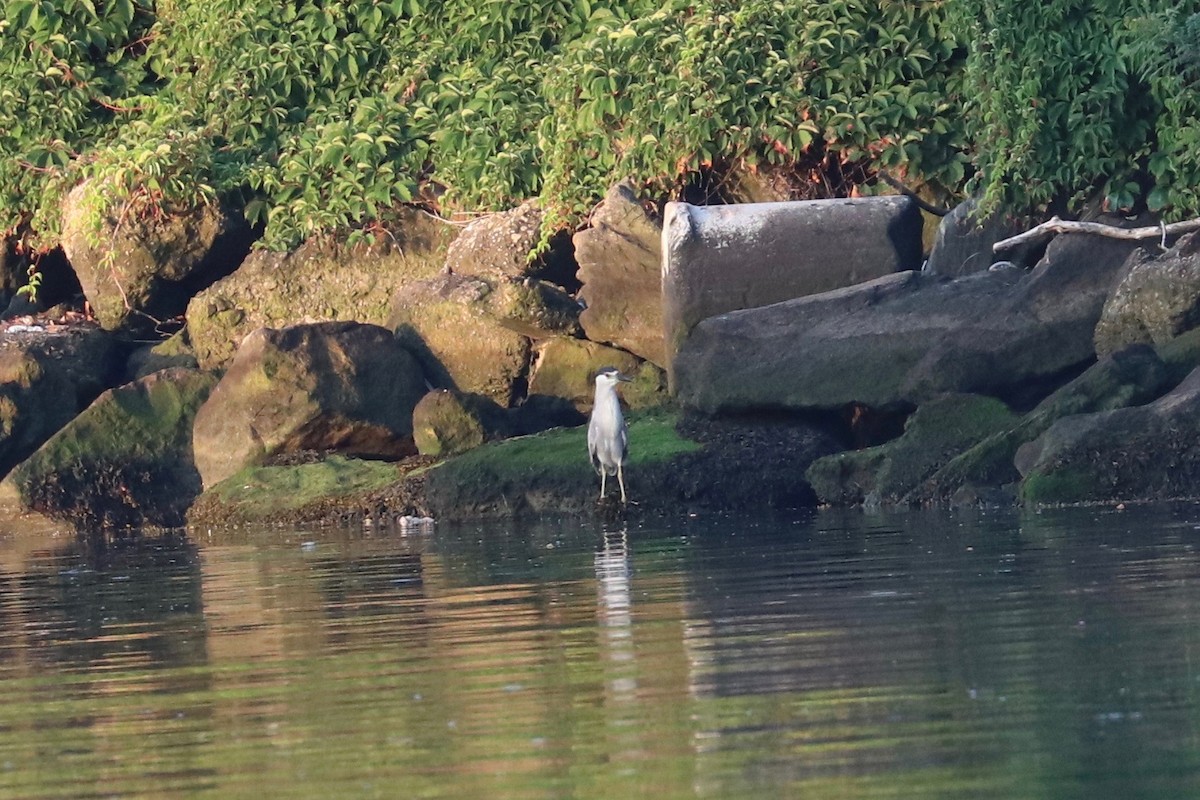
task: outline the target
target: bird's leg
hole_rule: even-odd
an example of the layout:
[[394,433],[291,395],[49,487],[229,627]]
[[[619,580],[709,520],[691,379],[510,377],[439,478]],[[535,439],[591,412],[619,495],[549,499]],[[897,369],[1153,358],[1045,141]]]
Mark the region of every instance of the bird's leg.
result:
[[600,473],[601,477],[601,484],[600,491],[599,500],[603,501],[605,494],[606,470],[601,469]]
[[626,493],[623,480],[623,471],[622,466],[619,462],[616,469],[621,491],[621,500],[622,504],[626,504],[627,501],[626,497]]

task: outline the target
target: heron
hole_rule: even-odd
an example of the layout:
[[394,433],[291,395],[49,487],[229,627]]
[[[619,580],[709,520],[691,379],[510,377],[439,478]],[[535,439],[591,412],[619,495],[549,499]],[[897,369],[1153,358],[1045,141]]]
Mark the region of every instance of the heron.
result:
[[626,503],[626,492],[623,480],[623,466],[628,454],[627,431],[616,388],[618,383],[633,380],[613,367],[605,367],[598,370],[595,379],[595,395],[588,428],[588,451],[592,465],[600,475],[601,483],[599,499],[603,500],[605,496],[606,477],[613,474],[617,476],[621,491],[621,503]]

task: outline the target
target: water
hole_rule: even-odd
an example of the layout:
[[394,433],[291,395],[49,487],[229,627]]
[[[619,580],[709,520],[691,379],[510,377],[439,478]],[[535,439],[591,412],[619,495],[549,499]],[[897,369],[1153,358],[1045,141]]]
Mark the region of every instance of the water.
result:
[[402,798],[1184,798],[1200,793],[1200,507],[983,514],[823,514],[783,520],[695,519],[618,528],[574,521],[529,525],[441,526],[431,533],[266,530],[193,533],[92,544],[13,531],[0,535],[0,798],[212,797]]

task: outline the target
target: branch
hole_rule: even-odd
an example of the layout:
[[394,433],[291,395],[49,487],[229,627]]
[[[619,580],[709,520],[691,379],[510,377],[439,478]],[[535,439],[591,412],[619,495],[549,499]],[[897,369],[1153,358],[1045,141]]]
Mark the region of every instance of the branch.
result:
[[1058,233],[1084,233],[1126,240],[1137,240],[1161,236],[1164,248],[1166,237],[1200,229],[1200,218],[1182,221],[1164,225],[1135,228],[1122,228],[1097,222],[1065,221],[1056,216],[1021,234],[996,242],[993,246],[993,253],[998,254],[1027,243],[1034,242]]
[[950,209],[937,207],[918,196],[915,190],[893,177],[884,170],[878,170],[877,176],[893,188],[912,199],[919,208],[935,216],[943,217],[950,213]]

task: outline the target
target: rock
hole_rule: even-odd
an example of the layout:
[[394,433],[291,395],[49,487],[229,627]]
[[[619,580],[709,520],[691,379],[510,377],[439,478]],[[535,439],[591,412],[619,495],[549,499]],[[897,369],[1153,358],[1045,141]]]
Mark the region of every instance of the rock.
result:
[[1018,270],[975,274],[952,281],[916,272],[899,273],[843,289],[709,318],[696,325],[674,360],[674,392],[681,405],[708,413],[777,409],[790,410],[838,410],[853,402],[879,410],[912,407],[916,399],[904,390],[909,373],[945,334],[981,317],[996,307],[1022,278]]
[[619,394],[628,406],[636,409],[659,405],[665,400],[665,375],[661,369],[625,351],[584,340],[557,338],[541,343],[537,348],[530,377],[528,390],[531,397],[539,395],[561,398],[568,401],[581,412],[590,412],[593,402],[595,373],[603,367],[612,366],[634,379],[632,383],[622,384]]
[[701,320],[734,310],[754,308],[857,284],[889,274],[921,268],[922,215],[907,196],[882,197],[700,207],[682,203],[669,203],[665,211],[662,274],[663,310],[668,372],[675,352]]
[[6,332],[0,339],[0,476],[26,458],[95,399],[103,391],[118,381],[120,368],[118,348],[111,335],[93,326],[80,324],[60,333],[31,332],[21,333]]
[[342,525],[364,518],[368,509],[377,505],[372,498],[400,480],[403,466],[393,463],[331,456],[298,464],[254,466],[244,468],[202,494],[187,512],[187,524],[227,527],[246,524],[295,525],[321,523]]
[[[816,500],[802,472],[813,459],[837,448],[828,435],[809,425],[779,417],[749,420],[715,420],[655,410],[629,416],[630,460],[624,472],[631,503],[625,513],[680,513],[695,509],[713,509],[724,514],[733,509],[792,508],[811,507]],[[599,482],[587,459],[586,428],[582,426],[486,444],[449,460],[425,473],[423,510],[439,519],[515,515],[531,512],[596,512]]]
[[482,216],[466,226],[450,245],[445,258],[445,268],[454,274],[483,277],[493,282],[539,275],[543,264],[529,256],[537,249],[541,236],[542,213],[535,200],[530,200],[511,210]]
[[309,450],[328,451],[363,457],[394,458],[413,453],[412,410],[427,391],[424,376],[415,358],[383,327],[348,322],[327,322],[277,329],[262,328],[247,336],[224,376],[196,417],[194,438],[195,462],[207,489],[246,466],[259,464],[276,455]]
[[925,270],[935,274],[956,277],[988,270],[994,263],[1004,260],[1020,267],[1030,266],[1031,247],[1024,247],[999,257],[993,254],[992,246],[997,242],[1023,232],[1024,227],[996,213],[981,221],[977,213],[977,202],[970,198],[954,207],[950,213],[941,220]]
[[1087,367],[1096,357],[1092,336],[1105,301],[1122,272],[1123,265],[1134,245],[1128,242],[1077,234],[1056,236],[1036,268],[1007,295],[956,329],[947,332],[913,370],[904,387],[905,395],[920,400],[948,392],[989,393],[1026,409]]
[[244,336],[261,327],[279,328],[294,324],[338,320],[383,325],[388,317],[392,295],[403,284],[432,277],[439,272],[454,231],[450,227],[412,209],[401,214],[401,222],[368,243],[350,245],[342,241],[310,240],[288,254],[257,250],[249,255],[236,272],[199,293],[187,307],[189,336],[201,365],[207,368],[226,367]]
[[1200,363],[1200,328],[1195,328],[1156,346],[1155,350],[1166,367],[1168,375],[1165,385],[1172,388],[1182,382]]
[[582,288],[577,294],[586,307],[579,317],[588,339],[620,347],[659,366],[666,366],[663,333],[661,259],[661,223],[639,203],[632,188],[626,182],[614,186],[593,213],[589,227],[575,234],[573,240]]
[[814,461],[805,474],[817,495],[824,502],[836,505],[864,503],[875,504],[896,504],[936,470],[990,434],[1011,428],[1019,418],[997,399],[973,395],[952,394],[936,398],[919,406],[909,419],[900,438],[876,447],[828,456]]
[[1148,405],[1066,417],[1055,422],[1038,438],[1018,449],[1016,464],[1022,475],[1021,498],[1032,505],[1085,502],[1154,501],[1200,498],[1200,404],[1200,369],[1169,393]]
[[1010,429],[992,434],[946,464],[908,498],[908,502],[925,504],[952,500],[961,495],[970,500],[980,491],[1017,483],[1021,477],[1013,462],[1018,448],[1045,432],[1055,421],[1071,415],[1085,414],[1143,404],[1155,399],[1170,383],[1170,371],[1151,347],[1139,345],[1107,355],[1075,379],[1047,397]]
[[1157,256],[1141,248],[1129,257],[1124,274],[1105,304],[1094,334],[1095,347],[1098,353],[1108,353],[1132,343],[1162,343],[1195,327],[1200,320],[1200,235],[1193,233],[1183,237],[1167,252]]
[[134,213],[122,215],[117,211],[100,221],[98,230],[94,230],[90,210],[106,188],[89,179],[72,190],[64,201],[62,216],[62,247],[101,326],[111,330],[127,327],[150,328],[156,320],[166,320],[182,315],[194,293],[233,271],[247,254],[254,236],[239,214],[217,204],[204,205],[180,212],[147,217]]
[[529,394],[521,404],[509,410],[508,421],[512,435],[522,436],[537,433],[554,428],[579,426],[587,422],[587,416],[578,410],[573,403],[563,398],[538,394]]
[[521,335],[536,339],[560,334],[570,336],[577,334],[581,330],[578,322],[581,309],[579,303],[562,289],[546,282],[528,278],[518,282],[505,281],[500,283],[487,295],[486,304],[487,313],[501,325]]
[[186,332],[181,330],[166,340],[156,344],[143,346],[131,353],[126,364],[126,380],[136,380],[160,370],[176,367],[198,368],[198,361],[193,350],[188,342]]
[[525,380],[531,345],[527,338],[503,326],[488,314],[487,299],[492,290],[490,284],[479,278],[443,273],[432,279],[402,286],[393,297],[387,326],[396,332],[397,338],[417,356],[436,387],[486,395],[507,408],[515,399],[518,381]]
[[183,524],[185,511],[201,489],[201,480],[192,459],[192,426],[197,411],[217,382],[213,374],[178,367],[163,370],[141,379],[107,391],[9,474],[3,491],[18,497],[25,508],[68,522],[80,530],[143,526],[174,527]]
[[490,439],[501,438],[508,434],[510,428],[504,410],[488,398],[478,395],[469,395],[449,390],[439,389],[427,393],[417,404],[413,412],[413,434],[418,452],[422,455],[442,457],[457,454],[481,445]]

